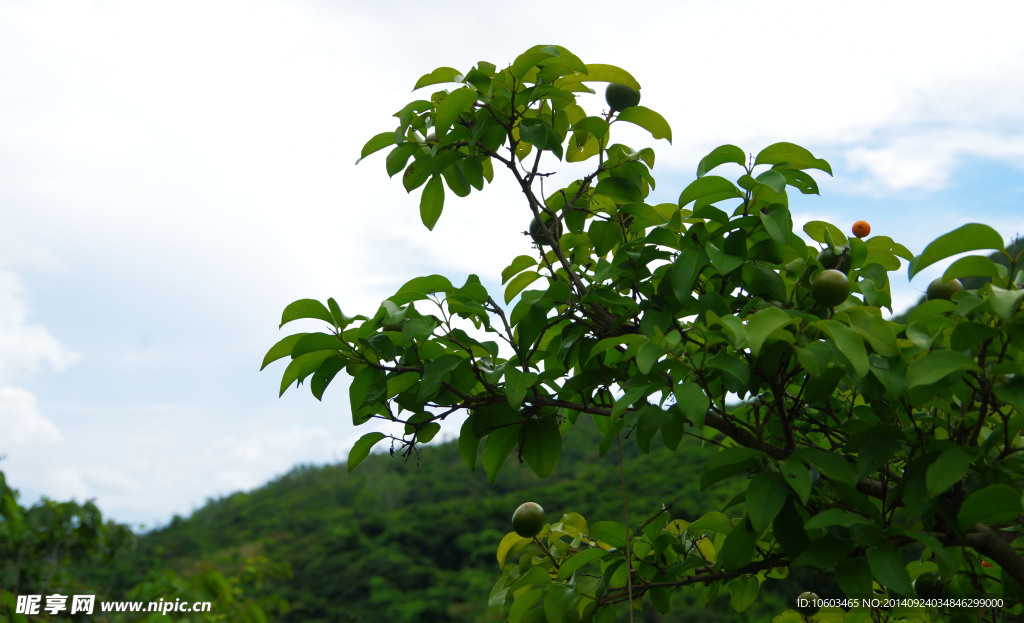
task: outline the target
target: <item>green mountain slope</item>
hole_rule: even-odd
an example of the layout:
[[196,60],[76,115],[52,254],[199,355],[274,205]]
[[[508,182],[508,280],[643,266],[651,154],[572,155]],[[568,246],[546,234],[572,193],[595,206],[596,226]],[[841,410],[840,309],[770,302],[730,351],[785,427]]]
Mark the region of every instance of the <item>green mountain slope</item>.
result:
[[[482,470],[468,472],[453,442],[427,448],[410,462],[386,455],[372,455],[350,475],[343,464],[321,467],[302,466],[256,490],[211,501],[187,519],[176,518],[170,525],[142,536],[136,556],[116,569],[114,586],[130,586],[156,563],[187,574],[210,564],[232,572],[254,556],[291,564],[292,579],[267,582],[263,589],[279,594],[292,604],[285,621],[489,621],[486,598],[500,571],[495,559],[496,546],[511,527],[511,513],[523,501],[539,502],[552,522],[570,509],[582,513],[590,522],[623,517],[617,449],[600,458],[595,451],[601,435],[581,425],[567,436],[559,467],[551,478],[537,479],[525,466],[509,464],[490,487]],[[673,517],[691,520],[712,509],[719,510],[743,485],[742,478],[705,493],[699,490],[699,471],[712,450],[687,440],[676,453],[660,448],[643,455],[631,439],[622,444],[631,523],[636,527],[665,503]],[[745,620],[729,608],[727,595],[710,612],[695,608],[696,595],[677,598],[679,614],[647,619],[652,621]],[[759,604],[780,611],[779,600],[763,593]]]

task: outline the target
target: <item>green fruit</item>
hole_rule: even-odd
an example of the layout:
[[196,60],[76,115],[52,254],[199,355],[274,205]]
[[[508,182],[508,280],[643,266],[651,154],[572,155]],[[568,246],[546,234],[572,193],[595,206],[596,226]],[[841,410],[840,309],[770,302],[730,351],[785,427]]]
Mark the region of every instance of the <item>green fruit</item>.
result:
[[927,572],[918,577],[914,582],[914,586],[917,596],[923,599],[937,599],[943,596],[944,583],[940,576],[934,572]]
[[820,599],[817,594],[806,590],[797,597],[795,610],[805,616],[810,616],[815,614],[819,611],[819,607],[815,602]]
[[639,104],[640,100],[640,92],[625,85],[614,83],[610,83],[606,90],[606,101],[612,110],[621,111]]
[[546,516],[544,511],[541,506],[533,502],[526,502],[519,506],[514,513],[512,521],[514,531],[519,535],[526,538],[531,538],[535,536],[539,533],[546,523]]
[[812,297],[820,304],[827,307],[833,307],[845,301],[850,293],[850,283],[846,275],[838,270],[828,269],[817,274],[812,283]]
[[835,269],[847,274],[851,267],[851,261],[848,248],[844,248],[843,252],[837,255],[830,246],[820,252],[817,257],[818,260],[825,269]]
[[[550,245],[548,238],[544,233],[539,222],[534,218],[531,222],[529,232],[535,244],[542,245]],[[545,223],[551,231],[556,241],[560,239],[562,234],[562,225],[560,219],[547,219]]]
[[940,277],[929,284],[926,295],[928,301],[937,299],[950,300],[955,293],[964,290],[963,285],[957,278],[943,283]]

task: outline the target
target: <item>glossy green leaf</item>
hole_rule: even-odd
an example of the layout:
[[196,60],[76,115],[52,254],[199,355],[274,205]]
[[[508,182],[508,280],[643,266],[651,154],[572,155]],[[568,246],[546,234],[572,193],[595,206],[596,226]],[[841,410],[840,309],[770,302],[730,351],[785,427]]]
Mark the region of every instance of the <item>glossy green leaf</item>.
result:
[[448,94],[438,105],[434,125],[438,137],[447,132],[462,113],[473,113],[473,105],[479,96],[474,89],[467,87],[462,87]]
[[279,341],[269,349],[265,356],[260,368],[261,371],[272,362],[291,355],[294,345],[304,336],[308,333],[299,333],[287,336]]
[[566,581],[577,571],[585,566],[608,556],[609,552],[600,548],[593,548],[584,550],[574,554],[559,567],[558,572],[558,579],[561,581]]
[[776,472],[763,472],[754,477],[747,487],[746,497],[747,509],[753,529],[759,534],[767,528],[782,509],[787,497],[787,487],[784,477]]
[[590,532],[588,536],[593,539],[597,540],[619,549],[624,549],[626,545],[627,534],[625,528],[622,524],[611,521],[599,521],[594,523],[590,527]]
[[395,132],[383,132],[372,137],[363,147],[361,151],[360,157],[356,162],[357,165],[361,160],[374,153],[386,147],[396,145]]
[[774,332],[790,323],[792,319],[787,313],[777,307],[768,307],[748,317],[746,329],[747,344],[755,356],[759,355],[762,346],[767,338]]
[[814,325],[824,330],[832,339],[838,349],[850,363],[855,373],[859,378],[867,374],[869,365],[866,348],[862,339],[856,332],[838,321],[825,319],[815,322]]
[[874,525],[874,522],[866,517],[842,509],[832,508],[821,512],[807,520],[804,527],[808,530],[823,529],[831,526],[850,527],[858,524],[869,525]]
[[714,203],[723,200],[733,198],[742,198],[743,194],[732,182],[722,177],[709,175],[698,179],[688,185],[682,192],[679,199],[679,206],[684,209],[688,204],[698,200],[701,205]]
[[727,570],[740,569],[749,563],[753,556],[757,539],[757,533],[750,528],[747,521],[740,521],[728,535],[718,552],[716,564]]
[[755,164],[768,164],[775,165],[782,164],[795,169],[805,169],[812,168],[822,170],[832,176],[831,166],[826,160],[815,158],[807,149],[791,143],[781,142],[769,146],[762,150],[755,158]]
[[803,504],[807,504],[811,491],[812,483],[809,471],[802,462],[794,458],[788,458],[780,462],[780,471],[786,482],[795,493]]
[[501,276],[502,278],[502,284],[507,283],[510,278],[528,268],[537,264],[537,260],[533,256],[521,255],[515,258],[510,265],[503,269]]
[[961,529],[967,530],[975,524],[980,522],[989,525],[1014,520],[1023,514],[1021,491],[1017,488],[1002,484],[994,484],[986,487],[969,495],[961,507],[957,517]]
[[875,579],[881,584],[899,594],[910,596],[915,595],[906,568],[906,561],[904,556],[890,541],[884,541],[879,544],[867,550],[867,556],[868,564]]
[[968,370],[978,370],[977,365],[968,357],[962,353],[949,350],[937,350],[917,359],[910,363],[907,369],[907,377],[908,389],[920,386],[929,385],[940,381],[954,372]]
[[439,275],[428,275],[414,278],[404,284],[389,300],[400,306],[413,301],[426,299],[429,294],[442,293],[450,292],[455,289],[449,280],[443,276]]
[[439,67],[431,72],[420,77],[412,90],[417,90],[423,87],[438,84],[445,83],[458,82],[462,77],[461,73],[456,69],[449,67]]
[[856,471],[851,463],[845,460],[841,455],[816,448],[803,448],[794,453],[793,458],[798,457],[806,462],[827,478],[853,486],[857,480]]
[[843,232],[834,225],[823,221],[809,221],[803,225],[803,230],[815,241],[824,244],[840,245],[845,245],[848,239]]
[[990,296],[990,302],[993,310],[1003,319],[1008,321],[1012,319],[1022,297],[1024,297],[1024,289],[1006,290],[992,285]]
[[635,184],[631,181],[625,178],[613,177],[608,177],[599,181],[595,190],[597,194],[606,196],[618,203],[624,203],[637,202],[643,199],[640,187]]
[[626,71],[613,65],[603,64],[586,64],[587,74],[585,81],[596,81],[616,83],[628,86],[636,90],[640,90],[640,85],[633,76]]
[[418,398],[421,400],[426,400],[433,396],[444,381],[448,374],[461,364],[467,360],[462,356],[454,354],[447,354],[427,363],[424,367],[423,378],[419,387]]
[[458,446],[460,455],[470,470],[475,471],[479,452],[480,439],[475,434],[473,429],[474,425],[472,420],[474,416],[470,415],[463,423],[459,433]]
[[531,541],[531,539],[518,535],[516,532],[508,532],[502,539],[499,544],[496,555],[499,566],[503,567],[509,552],[517,546]]
[[279,395],[283,395],[287,388],[296,381],[300,382],[315,372],[326,359],[335,355],[334,352],[327,350],[321,350],[313,352],[307,353],[291,360],[282,375]]
[[997,265],[992,259],[982,256],[967,256],[956,260],[946,269],[942,276],[943,283],[944,282],[963,277],[984,277],[997,278],[1001,276]]
[[908,267],[908,278],[911,279],[923,269],[937,262],[957,254],[977,250],[988,249],[1001,250],[1003,246],[1003,239],[1001,235],[989,226],[975,223],[965,225],[934,240],[926,246],[924,250],[911,261]]
[[728,163],[734,163],[743,166],[746,161],[746,155],[744,151],[735,145],[728,144],[717,147],[701,160],[698,165],[696,175],[698,178],[703,177],[709,172],[720,165]]
[[504,298],[506,304],[510,303],[524,289],[539,278],[540,274],[533,271],[519,273],[511,280],[506,287]]
[[969,468],[975,457],[966,450],[959,448],[950,448],[942,453],[928,468],[926,475],[927,497],[934,498],[943,493],[966,476]]
[[763,452],[754,448],[740,447],[730,447],[722,450],[713,456],[705,465],[701,475],[700,487],[703,491],[713,484],[734,475],[757,467],[760,457],[764,456]]
[[360,439],[356,441],[350,451],[347,463],[347,471],[352,472],[361,462],[367,458],[373,446],[382,439],[386,437],[385,433],[377,432],[372,432],[363,435]]
[[562,439],[558,425],[553,418],[546,417],[541,419],[532,419],[526,422],[522,450],[523,459],[537,476],[543,478],[552,474],[558,464],[562,448]]
[[289,304],[283,311],[280,326],[283,326],[289,322],[300,319],[317,319],[325,321],[333,326],[334,322],[329,310],[324,304],[317,300],[313,299],[302,299]]
[[509,455],[521,440],[521,425],[501,427],[487,435],[482,454],[482,461],[485,472],[491,485],[493,486],[499,472],[505,463]]
[[422,194],[420,204],[420,213],[423,224],[430,230],[434,228],[443,210],[444,198],[444,185],[440,176],[434,175],[427,182]]
[[318,400],[322,400],[324,392],[338,372],[343,369],[348,361],[347,357],[338,356],[334,356],[325,360],[316,370],[313,374],[310,381],[310,388],[311,392]]
[[629,122],[639,126],[648,131],[654,139],[667,139],[671,144],[671,129],[667,121],[658,113],[644,106],[636,105],[619,112],[616,120]]

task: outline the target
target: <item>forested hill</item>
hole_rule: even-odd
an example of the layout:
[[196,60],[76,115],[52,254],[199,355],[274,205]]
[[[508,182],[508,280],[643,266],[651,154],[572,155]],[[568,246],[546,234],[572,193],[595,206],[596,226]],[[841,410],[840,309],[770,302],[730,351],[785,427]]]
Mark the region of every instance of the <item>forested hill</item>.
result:
[[[287,562],[293,571],[291,579],[269,580],[263,590],[276,593],[291,603],[286,621],[488,621],[487,596],[500,571],[495,559],[496,546],[511,527],[511,514],[522,501],[536,501],[545,508],[550,522],[573,510],[591,521],[623,519],[617,448],[613,447],[604,457],[597,456],[600,434],[582,424],[567,435],[559,467],[551,478],[537,479],[526,467],[510,461],[491,488],[482,470],[468,471],[454,442],[427,448],[408,461],[385,454],[371,456],[350,475],[343,464],[320,467],[302,466],[256,490],[211,501],[186,519],[176,518],[170,525],[143,536],[133,560],[121,564],[111,581],[115,587],[127,587],[143,579],[156,564],[190,575],[208,563],[228,571],[237,571],[245,559],[262,556],[274,563]],[[631,439],[623,442],[623,452],[631,522],[637,525],[664,504],[673,503],[671,514],[691,521],[707,510],[720,510],[729,496],[743,485],[740,481],[703,493],[699,489],[699,471],[712,450],[691,439],[673,453],[662,448],[643,455]],[[680,614],[651,620],[738,620],[723,594],[718,612],[679,607]],[[684,607],[689,600],[683,597],[674,602]]]

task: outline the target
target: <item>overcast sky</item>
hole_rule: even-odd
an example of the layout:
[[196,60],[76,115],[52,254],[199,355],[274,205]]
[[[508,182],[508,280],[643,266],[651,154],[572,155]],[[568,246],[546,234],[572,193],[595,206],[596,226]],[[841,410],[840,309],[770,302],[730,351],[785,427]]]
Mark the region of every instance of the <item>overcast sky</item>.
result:
[[[617,64],[643,84],[643,104],[660,111],[672,125],[675,143],[645,141],[657,150],[658,200],[675,201],[707,150],[728,142],[753,152],[780,140],[800,143],[831,162],[836,177],[818,176],[823,197],[794,197],[795,219],[823,218],[846,228],[860,218],[919,253],[927,241],[966,222],[987,222],[1009,238],[1024,231],[1024,7],[1020,2],[587,2],[454,3],[309,1],[27,2],[0,0],[0,448],[0,467],[28,505],[41,497],[95,499],[109,518],[153,527],[199,507],[206,499],[257,486],[297,464],[342,461],[355,438],[343,386],[333,387],[319,404],[304,387],[277,398],[281,366],[258,372],[265,350],[284,334],[277,327],[283,307],[294,299],[335,297],[348,314],[370,313],[406,279],[439,271],[459,283],[472,271],[499,293],[500,271],[514,255],[530,251],[522,232],[530,218],[507,183],[449,204],[432,234],[419,224],[418,199],[385,175],[383,155],[353,164],[368,137],[395,127],[391,115],[414,97],[410,91],[419,76],[441,65],[467,70],[480,59],[503,66],[536,43],[558,43],[588,62]],[[905,270],[893,276],[898,309],[917,299],[936,270],[907,283]]]

